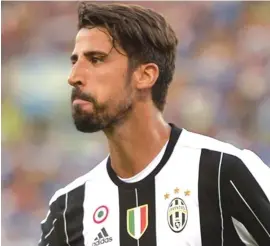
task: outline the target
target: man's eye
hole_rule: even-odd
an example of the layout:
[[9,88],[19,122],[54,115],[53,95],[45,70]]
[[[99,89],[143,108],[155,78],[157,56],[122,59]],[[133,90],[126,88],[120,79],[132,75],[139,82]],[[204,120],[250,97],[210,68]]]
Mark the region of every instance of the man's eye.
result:
[[91,60],[92,63],[95,64],[99,63],[104,61],[104,59],[100,57],[92,57]]

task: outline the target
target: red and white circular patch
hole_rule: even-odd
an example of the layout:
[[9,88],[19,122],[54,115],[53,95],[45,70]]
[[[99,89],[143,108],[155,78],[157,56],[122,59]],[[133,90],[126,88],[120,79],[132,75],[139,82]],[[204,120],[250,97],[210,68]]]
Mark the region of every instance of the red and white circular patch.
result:
[[108,216],[109,211],[108,207],[103,205],[103,206],[98,207],[95,211],[93,215],[93,219],[95,223],[99,224],[105,221]]

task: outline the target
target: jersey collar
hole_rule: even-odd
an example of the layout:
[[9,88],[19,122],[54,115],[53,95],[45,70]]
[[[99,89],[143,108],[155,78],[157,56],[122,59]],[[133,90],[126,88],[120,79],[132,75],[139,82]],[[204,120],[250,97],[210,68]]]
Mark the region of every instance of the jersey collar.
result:
[[112,181],[118,186],[120,186],[124,188],[131,189],[137,188],[143,186],[149,182],[153,181],[154,178],[165,165],[169,159],[172,153],[177,142],[182,131],[182,129],[178,128],[174,125],[175,124],[170,123],[169,124],[171,127],[171,131],[168,144],[167,145],[166,149],[163,156],[161,160],[154,170],[143,179],[137,182],[131,183],[127,183],[118,178],[117,174],[115,172],[111,166],[111,164],[110,155],[107,160],[107,168],[108,174]]

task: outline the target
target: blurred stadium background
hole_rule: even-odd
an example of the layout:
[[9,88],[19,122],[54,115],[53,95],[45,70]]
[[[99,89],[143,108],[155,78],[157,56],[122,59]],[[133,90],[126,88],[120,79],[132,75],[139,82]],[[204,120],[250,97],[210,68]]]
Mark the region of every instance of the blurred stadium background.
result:
[[[2,243],[6,246],[29,246],[36,245],[40,235],[40,222],[47,213],[48,202],[55,190],[65,185],[78,176],[88,171],[107,154],[106,140],[101,133],[89,135],[77,132],[73,126],[70,110],[70,87],[67,83],[67,77],[71,67],[69,60],[76,32],[77,18],[77,2],[2,2],[2,177]],[[252,149],[270,166],[270,2],[170,2],[140,2],[139,4],[155,9],[165,15],[177,33],[179,40],[176,74],[168,96],[168,104],[165,114],[167,120],[189,130],[212,136],[240,147]]]

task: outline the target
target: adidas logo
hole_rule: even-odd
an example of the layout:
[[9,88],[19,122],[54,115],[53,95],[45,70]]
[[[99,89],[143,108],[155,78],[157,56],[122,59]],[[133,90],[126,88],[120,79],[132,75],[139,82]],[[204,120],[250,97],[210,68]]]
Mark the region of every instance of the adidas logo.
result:
[[98,234],[96,238],[95,238],[93,243],[92,246],[97,246],[107,243],[111,242],[113,240],[112,237],[109,236],[105,228],[102,228],[100,232]]

